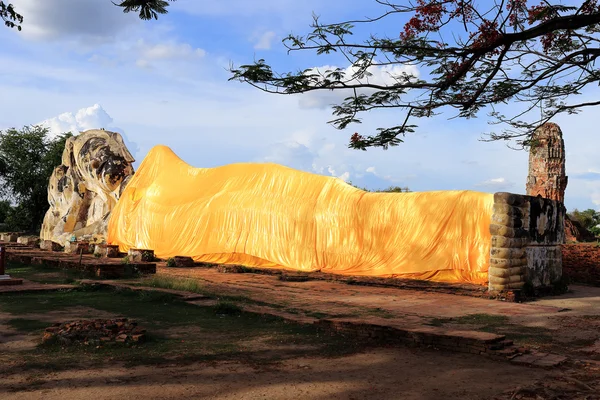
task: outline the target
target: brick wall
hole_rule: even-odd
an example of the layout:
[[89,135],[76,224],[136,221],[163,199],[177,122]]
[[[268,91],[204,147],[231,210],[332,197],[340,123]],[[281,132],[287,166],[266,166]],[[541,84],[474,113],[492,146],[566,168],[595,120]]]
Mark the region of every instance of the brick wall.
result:
[[600,248],[594,243],[579,243],[577,244],[567,244],[562,246],[563,264],[563,273],[568,280],[573,283],[579,283],[588,284],[596,286],[600,286]]

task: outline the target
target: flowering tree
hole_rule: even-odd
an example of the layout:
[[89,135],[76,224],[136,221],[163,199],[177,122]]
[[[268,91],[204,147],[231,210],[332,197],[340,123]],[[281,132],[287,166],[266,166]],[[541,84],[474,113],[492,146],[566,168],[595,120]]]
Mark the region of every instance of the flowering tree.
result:
[[[522,145],[528,145],[534,129],[561,112],[574,113],[584,107],[598,105],[600,101],[585,102],[570,101],[586,86],[600,81],[600,71],[595,63],[599,55],[600,9],[599,0],[586,0],[575,6],[562,5],[560,1],[544,0],[535,6],[529,0],[414,0],[397,4],[387,0],[374,0],[383,7],[382,13],[374,18],[323,25],[315,15],[312,27],[314,31],[304,36],[288,36],[283,42],[290,51],[313,51],[317,54],[339,53],[343,55],[352,68],[334,68],[323,71],[313,68],[291,73],[277,73],[262,59],[237,68],[231,67],[232,79],[246,82],[269,93],[289,94],[323,90],[345,90],[350,94],[342,103],[333,106],[334,119],[329,122],[339,129],[361,122],[360,115],[369,110],[396,108],[403,112],[396,126],[380,128],[371,135],[353,134],[348,147],[364,150],[372,146],[386,148],[399,144],[406,133],[415,131],[414,119],[436,116],[444,109],[454,109],[458,117],[472,118],[483,108],[488,108],[493,123],[505,125],[501,133],[491,133],[488,140],[515,139]],[[353,28],[358,24],[372,24],[369,30],[375,31],[378,23],[396,18],[402,19],[401,29],[396,37],[382,37],[374,34],[364,41],[354,43],[351,38]],[[369,78],[374,67],[385,67],[389,71],[403,71],[398,73],[390,72],[391,84],[372,83]],[[518,111],[509,116],[502,115],[500,104],[517,104]],[[394,70],[390,66],[412,66],[416,73],[407,68]]]

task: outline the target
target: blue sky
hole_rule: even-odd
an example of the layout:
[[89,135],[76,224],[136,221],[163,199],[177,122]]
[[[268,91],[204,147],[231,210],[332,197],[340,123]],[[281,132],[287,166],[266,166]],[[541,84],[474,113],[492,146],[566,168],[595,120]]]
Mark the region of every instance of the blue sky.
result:
[[[524,193],[527,170],[527,152],[510,150],[505,143],[480,142],[481,133],[491,131],[485,112],[473,120],[449,120],[452,113],[421,121],[416,133],[407,136],[404,143],[388,150],[371,149],[366,152],[346,149],[349,138],[355,131],[369,133],[378,127],[398,124],[398,111],[376,112],[365,116],[363,124],[339,131],[326,124],[331,118],[330,104],[342,98],[337,92],[285,96],[269,95],[238,82],[229,82],[226,67],[264,58],[277,70],[286,71],[331,65],[347,68],[347,64],[335,56],[317,56],[309,52],[286,53],[280,40],[290,33],[301,34],[309,31],[313,11],[327,22],[377,15],[381,8],[374,1],[258,0],[179,0],[171,5],[169,14],[151,22],[140,21],[135,14],[124,14],[108,0],[14,0],[15,6],[25,17],[23,32],[0,28],[0,129],[44,122],[54,133],[103,127],[123,133],[138,163],[153,145],[162,144],[170,147],[187,162],[197,167],[212,167],[234,162],[275,162],[307,171],[336,176],[373,189],[394,185],[407,186],[415,191],[466,189],[489,192],[504,191]],[[561,117],[555,120],[562,128],[566,145],[569,182],[566,195],[567,209],[600,208],[600,141],[594,125],[598,109],[589,109],[578,115]],[[399,20],[377,25],[377,34],[398,32]],[[597,100],[599,91],[595,87],[583,95]],[[375,79],[385,79],[384,72],[376,71]]]

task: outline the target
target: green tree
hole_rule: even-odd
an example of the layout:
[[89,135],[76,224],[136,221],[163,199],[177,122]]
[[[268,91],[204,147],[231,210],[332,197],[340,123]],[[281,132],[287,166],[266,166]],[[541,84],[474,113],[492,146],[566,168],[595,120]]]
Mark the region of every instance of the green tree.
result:
[[0,201],[0,230],[3,230],[7,228],[6,220],[12,210],[12,207],[9,201],[5,200],[1,200],[3,201]]
[[49,207],[47,197],[47,188],[49,179],[55,167],[61,164],[61,157],[67,138],[71,136],[70,132],[51,139],[48,129],[39,126],[23,127],[20,131],[15,128],[0,132],[0,160],[2,160],[0,171],[0,178],[3,182],[4,191],[0,194],[4,201],[10,200],[15,206],[8,210],[4,222],[8,225],[10,230],[37,231],[41,226],[45,213]]
[[4,222],[8,214],[11,207],[10,202],[6,200],[2,200],[4,201],[0,201],[0,222]]
[[363,191],[381,193],[407,193],[412,191],[407,187],[391,186],[385,189],[380,189],[372,190],[362,187],[355,185],[351,182],[348,182],[348,184]]
[[600,233],[598,228],[596,228],[600,223],[600,212],[593,209],[589,209],[582,211],[577,210],[579,209],[575,209],[570,213],[568,214],[571,219],[576,220],[585,228],[596,235]]
[[[365,135],[356,132],[351,136],[349,147],[364,150],[373,146],[386,148],[400,144],[405,133],[416,131],[415,119],[434,117],[443,111],[454,110],[455,117],[474,118],[482,108],[488,110],[492,122],[506,127],[499,133],[490,133],[486,140],[517,139],[517,143],[527,146],[535,129],[560,113],[575,113],[583,107],[600,105],[600,101],[574,100],[584,87],[595,87],[600,81],[600,70],[596,62],[600,54],[600,0],[583,0],[575,7],[558,0],[509,0],[487,1],[463,0],[419,0],[399,2],[388,0],[375,0],[374,5],[382,11],[371,18],[328,24],[321,23],[315,15],[311,33],[301,36],[290,35],[283,41],[289,52],[313,52],[317,54],[335,54],[352,68],[336,68],[320,71],[312,65],[295,72],[276,72],[263,58],[251,64],[230,68],[232,79],[242,81],[269,93],[292,94],[316,91],[344,91],[348,95],[342,103],[333,106],[333,126],[341,130],[354,123],[360,123],[364,112],[381,109],[397,109],[399,113],[397,125],[378,128],[376,132]],[[373,67],[386,67],[392,83],[382,84],[368,80]],[[400,27],[391,37],[375,33],[388,30],[390,25],[380,26],[381,21],[392,22]],[[504,116],[498,106],[509,102],[519,110],[509,116]],[[360,39],[357,34],[367,29],[373,33]]]

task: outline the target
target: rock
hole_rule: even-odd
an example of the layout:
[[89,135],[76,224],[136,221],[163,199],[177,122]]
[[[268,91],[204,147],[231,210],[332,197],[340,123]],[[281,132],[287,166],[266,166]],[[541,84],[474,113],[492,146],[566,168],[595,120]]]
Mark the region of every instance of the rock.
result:
[[131,342],[136,343],[142,343],[146,340],[145,330],[137,327],[137,323],[126,318],[118,318],[120,319],[104,320],[100,319],[92,320],[80,320],[59,324],[46,328],[42,340],[45,343],[56,340],[63,345],[71,345],[80,344],[101,346],[107,344],[121,343],[128,344]]
[[48,192],[50,207],[45,216],[40,235],[41,240],[50,240],[64,246],[74,237],[76,241],[83,237],[94,238],[95,242],[105,241],[109,216],[127,183],[134,172],[132,165],[134,158],[127,149],[120,134],[103,130],[88,130],[68,139],[62,157],[62,164],[55,169],[49,181]]
[[42,338],[42,343],[47,343],[52,341],[55,339],[55,335],[53,333],[49,332],[44,332],[44,334]]
[[143,334],[136,334],[132,336],[132,338],[133,342],[137,343],[141,343],[145,341],[145,335]]

